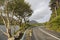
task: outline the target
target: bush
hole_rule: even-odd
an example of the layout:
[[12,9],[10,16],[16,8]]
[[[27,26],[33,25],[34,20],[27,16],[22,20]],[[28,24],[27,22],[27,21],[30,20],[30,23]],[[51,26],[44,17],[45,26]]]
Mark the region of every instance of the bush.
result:
[[51,29],[56,31],[59,30],[60,32],[60,16],[58,16],[52,20],[48,23]]
[[60,14],[60,6],[57,10],[58,15],[57,13],[58,17]]

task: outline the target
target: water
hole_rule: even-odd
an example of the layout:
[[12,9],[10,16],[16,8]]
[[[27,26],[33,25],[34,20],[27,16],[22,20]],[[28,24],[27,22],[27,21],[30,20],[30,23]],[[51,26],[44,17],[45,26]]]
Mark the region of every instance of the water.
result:
[[[5,35],[0,31],[0,40],[7,40],[7,36]],[[6,32],[6,27],[4,25],[0,25],[0,30],[4,30],[2,31]],[[16,31],[20,28],[17,26],[15,26],[15,32]],[[12,31],[11,29],[12,33],[14,32],[14,27],[13,29],[14,26],[11,26]]]
[[[7,40],[7,36],[6,36],[0,31],[0,40]],[[6,31],[6,29],[4,25],[0,25],[0,30],[3,30],[5,33]]]

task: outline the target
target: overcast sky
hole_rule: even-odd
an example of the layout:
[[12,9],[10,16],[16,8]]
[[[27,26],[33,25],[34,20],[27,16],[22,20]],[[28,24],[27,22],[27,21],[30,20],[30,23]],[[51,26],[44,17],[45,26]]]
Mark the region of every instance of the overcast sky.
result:
[[31,17],[28,19],[33,20],[34,20],[40,23],[44,22],[49,21],[51,15],[51,11],[49,5],[50,0],[27,0],[26,1],[30,3],[28,4],[30,4],[33,11],[33,13]]

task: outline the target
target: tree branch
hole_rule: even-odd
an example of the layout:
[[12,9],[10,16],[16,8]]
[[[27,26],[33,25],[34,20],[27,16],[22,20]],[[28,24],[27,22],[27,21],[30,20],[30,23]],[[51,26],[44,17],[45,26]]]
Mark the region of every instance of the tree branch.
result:
[[8,36],[8,33],[4,32],[1,28],[0,30],[4,35]]

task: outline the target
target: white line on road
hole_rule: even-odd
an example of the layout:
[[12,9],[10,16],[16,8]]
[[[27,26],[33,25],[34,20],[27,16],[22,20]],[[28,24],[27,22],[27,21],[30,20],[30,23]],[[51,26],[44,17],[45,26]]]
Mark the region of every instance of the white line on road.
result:
[[47,32],[40,28],[39,29],[39,30],[48,35],[58,40],[60,40],[60,38],[57,37]]
[[27,29],[24,33],[23,37],[19,40],[24,40],[24,38],[26,34],[26,32],[29,30]]

